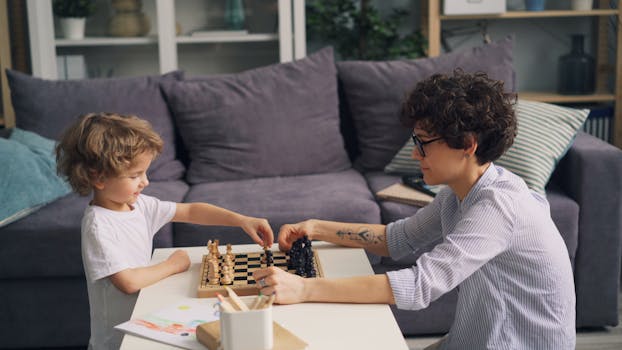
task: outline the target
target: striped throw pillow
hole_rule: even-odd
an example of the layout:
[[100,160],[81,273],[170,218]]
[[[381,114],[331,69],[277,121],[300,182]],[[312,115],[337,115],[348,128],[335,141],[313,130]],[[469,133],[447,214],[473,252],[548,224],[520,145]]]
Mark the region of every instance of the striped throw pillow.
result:
[[[516,105],[516,110],[518,122],[518,133],[513,144],[508,151],[497,160],[494,164],[502,166],[523,178],[527,185],[535,191],[544,194],[546,185],[559,160],[563,157],[572,143],[577,132],[586,120],[589,110],[585,109],[576,109],[558,106],[547,103],[519,100]],[[402,148],[385,168],[385,172],[395,174],[420,174],[419,162],[412,159],[413,143],[409,139]]]

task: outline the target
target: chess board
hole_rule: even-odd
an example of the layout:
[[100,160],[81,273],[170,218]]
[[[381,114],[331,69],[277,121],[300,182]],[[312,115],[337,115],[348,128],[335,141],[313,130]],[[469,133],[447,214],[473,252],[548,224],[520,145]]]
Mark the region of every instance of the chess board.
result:
[[[264,251],[261,252],[245,253],[235,254],[234,277],[232,284],[226,285],[232,289],[240,296],[251,295],[257,295],[260,290],[252,276],[254,270],[267,267],[265,262]],[[204,255],[202,261],[200,272],[200,279],[197,293],[199,298],[215,297],[219,293],[226,296],[227,294],[224,285],[212,285],[208,284],[208,279],[209,267],[207,261],[209,255]],[[289,254],[279,251],[273,251],[273,266],[278,267],[288,272],[295,273],[295,271],[288,269]],[[321,267],[318,257],[317,252],[313,251],[315,269],[318,277],[323,277],[323,273]],[[224,254],[220,254],[219,265],[222,279],[222,267],[224,263]]]

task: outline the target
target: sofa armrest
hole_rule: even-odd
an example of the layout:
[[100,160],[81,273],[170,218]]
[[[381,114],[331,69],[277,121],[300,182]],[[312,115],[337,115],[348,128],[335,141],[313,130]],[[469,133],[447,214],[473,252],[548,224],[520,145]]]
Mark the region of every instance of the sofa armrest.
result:
[[614,326],[618,324],[618,297],[621,262],[622,206],[622,187],[620,181],[622,177],[622,150],[586,133],[580,132],[568,152],[559,163],[551,180],[560,185],[564,192],[579,204],[579,219],[578,246],[575,261],[575,285],[577,301],[577,327],[584,327],[610,325]]

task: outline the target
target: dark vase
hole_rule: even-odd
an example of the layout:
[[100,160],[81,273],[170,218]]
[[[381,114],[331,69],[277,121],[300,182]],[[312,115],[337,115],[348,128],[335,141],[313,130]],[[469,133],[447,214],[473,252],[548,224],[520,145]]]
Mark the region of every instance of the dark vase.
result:
[[572,35],[572,49],[570,53],[562,56],[559,59],[558,93],[563,94],[567,94],[572,95],[593,93],[595,89],[595,62],[593,57],[584,52],[584,35]]

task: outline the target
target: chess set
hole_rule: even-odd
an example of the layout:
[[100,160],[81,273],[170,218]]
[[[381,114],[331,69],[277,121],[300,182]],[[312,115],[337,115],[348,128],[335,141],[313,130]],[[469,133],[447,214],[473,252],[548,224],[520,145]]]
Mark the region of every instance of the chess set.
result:
[[323,277],[321,266],[316,252],[312,249],[310,241],[305,237],[295,242],[290,252],[273,251],[266,249],[262,251],[246,253],[233,253],[231,244],[227,244],[226,253],[221,255],[218,250],[219,240],[207,242],[208,254],[203,256],[200,271],[200,279],[197,294],[199,298],[216,297],[217,294],[227,295],[225,287],[229,287],[241,296],[252,295],[257,295],[260,290],[252,275],[255,270],[272,266],[278,267],[288,272],[297,274],[303,277]]

